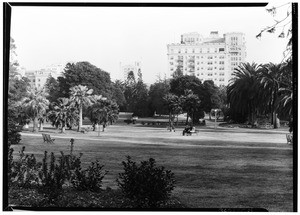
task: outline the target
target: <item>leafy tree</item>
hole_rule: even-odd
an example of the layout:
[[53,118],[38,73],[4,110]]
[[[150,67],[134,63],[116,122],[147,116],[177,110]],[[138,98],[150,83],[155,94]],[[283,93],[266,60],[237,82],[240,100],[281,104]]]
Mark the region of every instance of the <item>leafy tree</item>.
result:
[[201,103],[202,108],[204,111],[209,113],[209,117],[211,117],[210,115],[211,109],[215,109],[220,107],[218,105],[219,101],[218,92],[218,88],[215,84],[214,86],[214,82],[210,80],[205,80],[207,81],[204,81],[202,86],[203,92],[200,96],[202,102]]
[[10,39],[10,55],[9,72],[9,78],[13,78],[18,74],[17,70],[19,65],[18,61],[16,59],[17,54],[16,53],[16,48],[15,41],[11,36]]
[[136,83],[135,78],[133,71],[130,71],[127,76],[127,78],[125,82],[125,87],[124,94],[126,101],[127,104],[126,111],[133,112],[134,110],[134,105],[135,101],[134,99],[135,87]]
[[195,94],[199,95],[203,94],[203,89],[201,81],[197,77],[193,76],[185,75],[170,80],[170,93],[174,93],[175,95],[180,96],[185,94],[185,90],[192,90]]
[[149,99],[147,86],[142,81],[138,81],[135,86],[134,88],[133,95],[133,113],[134,115],[144,117],[149,115]]
[[[263,33],[267,32],[268,33],[274,33],[279,30],[280,32],[278,35],[279,38],[288,38],[288,42],[286,48],[284,52],[284,57],[283,61],[285,60],[287,61],[292,60],[292,19],[291,21],[292,14],[295,14],[295,7],[296,9],[295,3],[294,3],[289,2],[279,6],[274,6],[270,8],[266,8],[266,11],[272,15],[274,19],[274,24],[270,26],[268,26],[262,29],[259,34],[256,35],[256,38],[261,38],[263,34]],[[281,17],[277,17],[277,12],[280,8],[281,12],[282,10],[286,10],[286,14],[283,18]]]
[[61,128],[61,132],[64,133],[66,127],[72,128],[72,126],[76,124],[78,122],[79,118],[78,110],[72,105],[69,99],[65,98],[59,98],[57,102],[58,103],[53,104],[53,108],[48,114],[48,119],[52,122],[52,126],[55,126],[56,128],[60,127]]
[[45,115],[46,111],[48,108],[49,102],[46,98],[46,94],[44,90],[43,89],[41,90],[32,90],[30,91],[28,96],[23,99],[21,103],[26,109],[27,112],[32,119],[33,121],[33,131],[36,132],[36,124],[39,119],[40,126],[39,127],[40,132],[42,129],[43,131],[42,122],[43,124],[43,119]]
[[228,100],[230,104],[230,110],[237,115],[232,118],[238,119],[236,118],[239,114],[241,117],[240,121],[243,121],[248,115],[248,119],[251,124],[254,125],[256,117],[257,111],[258,113],[260,103],[262,103],[264,98],[261,95],[262,90],[259,78],[258,80],[260,66],[254,63],[251,64],[247,63],[243,63],[236,68],[233,74],[234,77],[232,78],[227,90],[228,96]]
[[171,130],[173,126],[172,126],[174,122],[174,115],[180,113],[182,109],[181,105],[181,101],[179,97],[176,95],[171,93],[167,93],[163,98],[163,104],[167,107],[169,115],[169,124],[170,130]]
[[82,120],[83,106],[88,106],[92,104],[92,100],[91,94],[93,93],[93,89],[88,89],[88,87],[80,85],[76,86],[75,86],[70,89],[71,92],[70,93],[71,95],[70,100],[73,104],[78,110],[79,112],[79,116],[78,131],[80,131],[82,126]]
[[126,100],[124,95],[125,87],[124,83],[121,82],[123,81],[117,80],[116,81],[112,83],[112,100],[116,102],[120,108],[120,110],[126,111]]
[[81,85],[93,90],[96,95],[100,94],[108,98],[111,94],[111,81],[109,73],[106,72],[88,62],[83,61],[85,62],[69,63],[67,64],[63,73],[63,77],[58,77],[59,88],[63,96],[59,96],[68,98],[71,94],[70,89],[75,86]]
[[161,114],[169,114],[169,110],[168,109],[164,103],[164,96],[165,96],[169,93],[170,87],[169,83],[165,80],[161,80],[155,83],[150,86],[149,95],[149,105],[151,113],[152,116],[154,113]]
[[183,76],[183,70],[182,72],[183,68],[183,67],[178,65],[176,69],[172,75],[173,78],[177,78]]
[[47,78],[45,85],[45,88],[48,95],[47,98],[48,99],[50,103],[57,102],[58,100],[58,98],[63,97],[63,96],[59,88],[59,84],[57,80],[54,77],[50,76],[51,77]]

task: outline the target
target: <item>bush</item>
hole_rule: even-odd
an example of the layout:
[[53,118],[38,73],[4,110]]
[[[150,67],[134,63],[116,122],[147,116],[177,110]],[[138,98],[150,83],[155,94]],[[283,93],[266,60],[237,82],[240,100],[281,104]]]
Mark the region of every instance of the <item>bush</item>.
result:
[[39,179],[39,168],[41,167],[41,163],[38,163],[34,155],[24,155],[25,147],[22,147],[22,149],[19,153],[19,160],[15,163],[12,159],[12,154],[13,150],[12,149],[10,150],[9,159],[9,181],[19,186],[19,187],[23,187],[27,188],[38,185],[40,180]]
[[105,166],[100,164],[98,160],[96,162],[92,162],[90,166],[85,170],[81,170],[81,166],[77,165],[72,175],[72,179],[71,182],[74,188],[80,191],[88,190],[91,191],[96,192],[100,190],[102,185],[102,181],[104,177],[107,173],[108,172],[101,169]]
[[20,140],[21,140],[20,129],[16,126],[16,122],[14,120],[8,119],[8,129],[7,127],[8,146],[12,145],[13,144],[19,144]]
[[124,160],[122,163],[124,167],[124,173],[120,173],[117,181],[118,185],[121,189],[125,197],[129,199],[134,203],[134,207],[145,208],[151,208],[162,207],[170,197],[171,192],[175,186],[174,174],[169,170],[167,170],[163,167],[155,167],[155,160],[151,158],[147,161],[142,161],[140,166],[133,162],[128,155],[126,163]]

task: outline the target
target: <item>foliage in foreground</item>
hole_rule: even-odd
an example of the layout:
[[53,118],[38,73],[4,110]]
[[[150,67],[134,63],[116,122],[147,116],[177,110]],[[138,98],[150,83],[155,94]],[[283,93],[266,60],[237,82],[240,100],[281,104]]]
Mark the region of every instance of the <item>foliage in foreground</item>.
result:
[[49,156],[47,151],[44,152],[44,157],[42,162],[38,162],[33,154],[25,154],[25,146],[19,152],[19,159],[13,160],[13,149],[9,148],[9,165],[8,169],[9,185],[9,199],[11,205],[34,207],[86,207],[109,208],[183,208],[184,206],[175,198],[171,198],[171,192],[174,188],[174,174],[162,167],[156,167],[154,158],[150,158],[149,161],[142,161],[139,167],[128,155],[127,160],[123,162],[125,172],[119,174],[117,181],[121,189],[114,190],[107,188],[106,190],[102,189],[102,181],[107,172],[103,170],[104,166],[100,164],[98,160],[85,169],[82,168],[81,161],[82,153],[78,156],[73,155],[73,146],[74,142],[71,138],[71,145],[70,154],[66,155],[62,152],[58,159],[52,151]]
[[126,163],[124,160],[122,163],[124,167],[124,173],[120,173],[117,181],[118,185],[121,189],[125,196],[132,201],[135,206],[139,208],[155,208],[165,204],[170,197],[171,193],[175,186],[174,174],[169,170],[167,170],[163,167],[156,167],[154,158],[150,158],[149,161],[142,161],[140,165],[137,165],[128,155]]

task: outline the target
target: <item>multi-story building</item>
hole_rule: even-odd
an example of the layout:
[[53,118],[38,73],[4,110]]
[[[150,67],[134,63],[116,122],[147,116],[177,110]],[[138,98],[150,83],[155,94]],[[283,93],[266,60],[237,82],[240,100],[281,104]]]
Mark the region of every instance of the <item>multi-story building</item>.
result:
[[181,43],[169,44],[167,45],[168,55],[168,69],[171,74],[177,69],[179,69],[186,75],[193,75],[198,77],[202,82],[206,80],[213,80],[217,86],[224,86],[228,84],[234,70],[240,63],[245,62],[246,55],[245,36],[243,33],[235,32],[227,33],[220,37],[217,31],[212,31],[209,37],[205,38],[200,34],[195,32],[181,35]]
[[36,70],[29,70],[25,71],[25,76],[30,80],[30,84],[31,88],[36,89],[34,88],[39,89],[43,88],[47,80],[50,76],[54,78],[58,78],[57,77],[62,75],[62,73],[64,66],[61,64],[57,65],[54,65],[48,66],[42,69]]
[[141,63],[140,61],[137,61],[132,63],[126,64],[123,65],[121,62],[120,65],[120,71],[124,76],[124,80],[126,80],[129,72],[132,71],[134,74],[135,78],[139,77],[138,76],[138,72],[141,71],[142,68]]

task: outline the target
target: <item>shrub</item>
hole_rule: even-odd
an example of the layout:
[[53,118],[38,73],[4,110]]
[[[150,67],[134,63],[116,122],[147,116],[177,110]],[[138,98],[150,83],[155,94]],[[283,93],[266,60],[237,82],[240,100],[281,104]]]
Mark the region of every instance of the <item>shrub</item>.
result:
[[39,168],[41,167],[41,163],[38,163],[34,155],[24,155],[25,147],[22,147],[21,151],[19,153],[19,160],[15,162],[12,159],[12,154],[13,150],[12,149],[10,150],[9,161],[9,169],[10,167],[9,173],[10,181],[15,184],[16,184],[21,187],[25,187],[27,188],[33,186],[35,186],[39,184]]
[[76,165],[76,167],[72,175],[72,179],[71,181],[74,188],[81,191],[85,190],[89,190],[95,192],[99,191],[100,190],[102,185],[102,181],[107,172],[102,170],[104,166],[100,164],[98,160],[96,162],[92,162],[90,166],[85,170],[82,170],[80,165]]
[[163,167],[155,167],[155,160],[151,158],[147,161],[142,161],[139,167],[132,159],[131,161],[131,157],[127,156],[127,162],[123,161],[122,163],[124,167],[124,173],[119,173],[119,177],[117,180],[118,185],[121,189],[125,197],[129,199],[134,202],[134,207],[151,208],[159,207],[163,206],[170,197],[171,193],[175,186],[174,174],[169,170],[167,170]]
[[8,119],[8,129],[7,127],[8,146],[12,145],[13,144],[19,144],[20,140],[21,140],[20,129],[16,126],[16,122],[14,120]]

